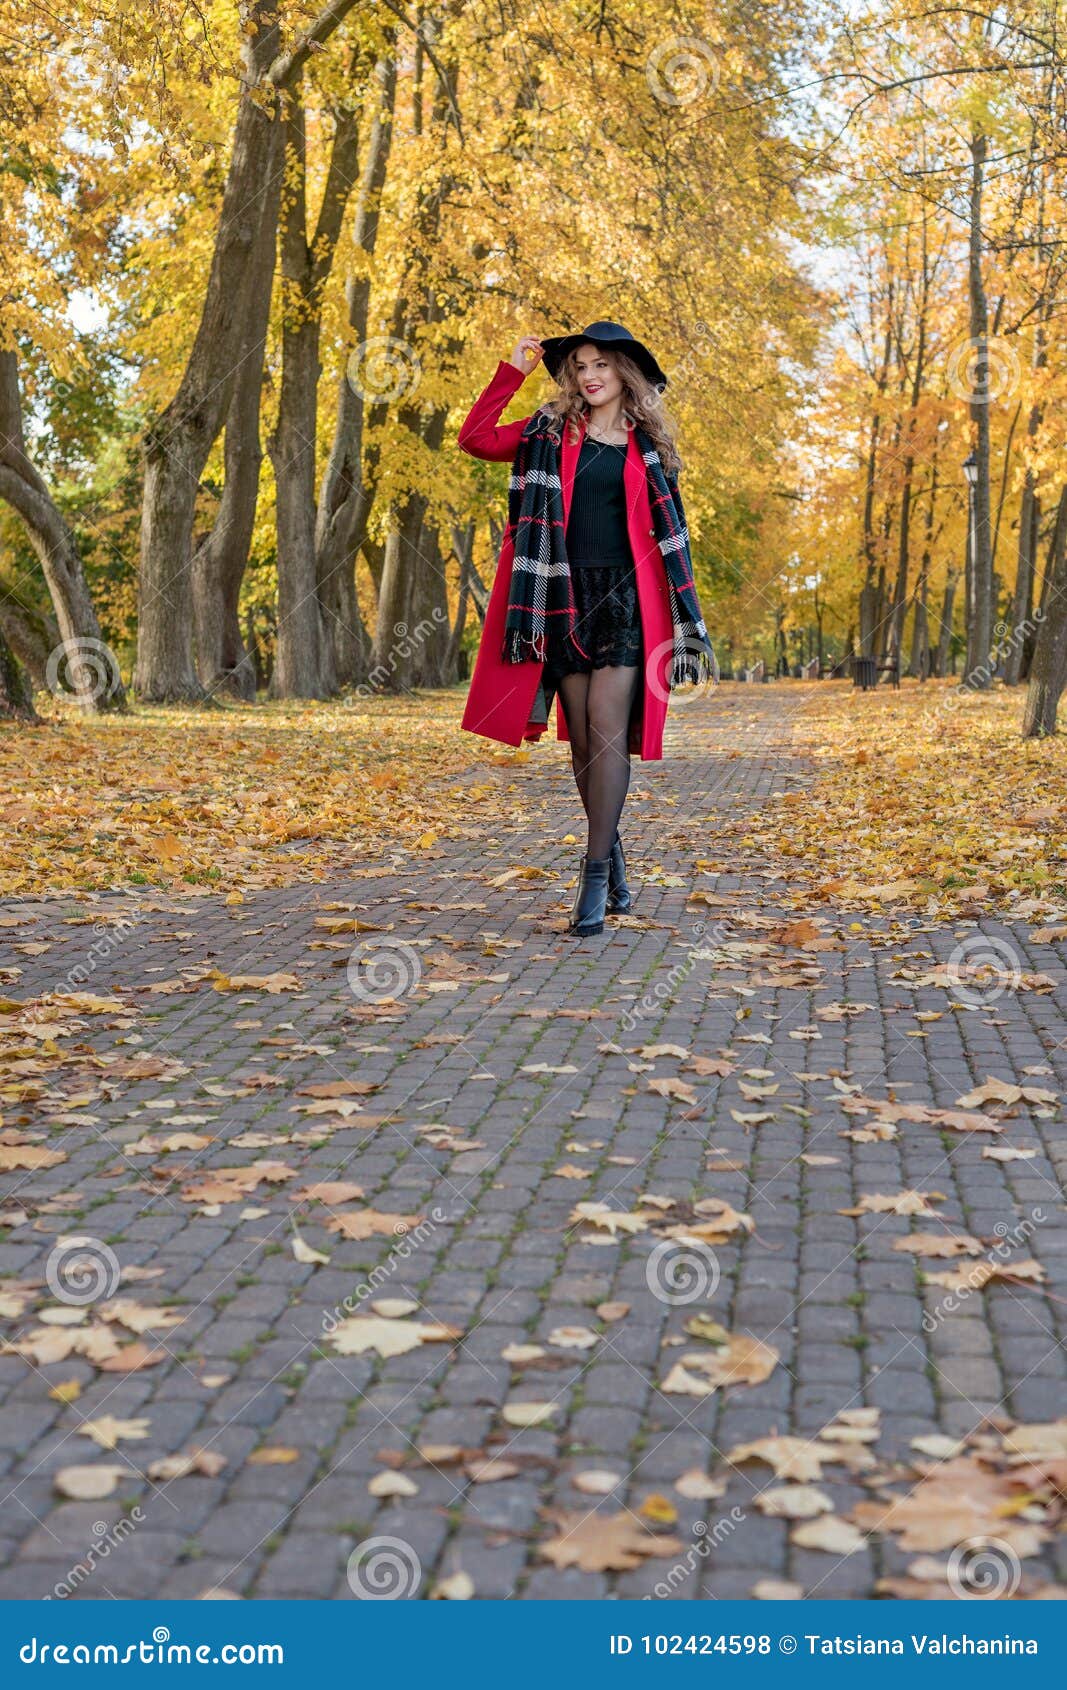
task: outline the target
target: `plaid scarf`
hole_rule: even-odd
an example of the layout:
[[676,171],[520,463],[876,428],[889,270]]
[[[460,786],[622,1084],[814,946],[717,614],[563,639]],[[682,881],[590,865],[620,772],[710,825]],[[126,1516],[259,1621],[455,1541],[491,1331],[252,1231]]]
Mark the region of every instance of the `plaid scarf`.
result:
[[[509,486],[509,528],[514,549],[502,655],[505,662],[546,661],[549,618],[560,618],[568,638],[582,651],[574,632],[577,612],[565,546],[559,438],[549,428],[553,414],[542,408],[527,422],[514,459]],[[695,588],[686,519],[676,476],[666,474],[655,446],[645,430],[635,425],[636,438],[646,470],[653,528],[666,571],[673,628],[673,659],[667,678],[672,689],[687,681],[718,680],[718,663],[703,620]]]

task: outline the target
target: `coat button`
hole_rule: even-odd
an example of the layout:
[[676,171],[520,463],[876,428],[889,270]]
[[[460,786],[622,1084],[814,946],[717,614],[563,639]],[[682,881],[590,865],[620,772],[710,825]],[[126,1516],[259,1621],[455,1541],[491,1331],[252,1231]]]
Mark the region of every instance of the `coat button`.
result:
[[654,528],[650,528],[648,532],[650,537],[654,537],[655,533]]

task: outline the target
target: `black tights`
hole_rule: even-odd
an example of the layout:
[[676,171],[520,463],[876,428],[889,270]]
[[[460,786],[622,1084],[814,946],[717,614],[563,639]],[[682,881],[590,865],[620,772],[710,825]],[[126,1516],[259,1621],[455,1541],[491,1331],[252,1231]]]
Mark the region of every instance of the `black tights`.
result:
[[566,718],[574,775],[588,821],[587,855],[590,860],[607,859],[614,843],[630,780],[629,721],[640,669],[636,666],[606,666],[590,673],[562,676],[557,683]]

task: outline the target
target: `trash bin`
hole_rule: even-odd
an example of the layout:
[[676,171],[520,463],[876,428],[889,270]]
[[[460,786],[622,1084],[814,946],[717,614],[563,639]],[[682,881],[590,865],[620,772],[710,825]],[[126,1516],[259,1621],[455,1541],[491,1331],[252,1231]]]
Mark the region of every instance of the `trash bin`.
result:
[[858,656],[852,658],[852,668],[853,684],[863,690],[867,690],[875,686],[877,681],[877,673],[876,658],[867,656]]

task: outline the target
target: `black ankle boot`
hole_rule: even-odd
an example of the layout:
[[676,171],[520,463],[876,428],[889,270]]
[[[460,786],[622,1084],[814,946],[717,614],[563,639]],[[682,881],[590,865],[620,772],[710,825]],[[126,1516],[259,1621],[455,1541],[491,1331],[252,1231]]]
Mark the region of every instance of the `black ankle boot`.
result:
[[609,859],[610,863],[608,895],[606,909],[607,914],[621,914],[631,912],[632,900],[626,879],[626,867],[620,835],[617,832]]
[[569,931],[578,936],[589,936],[603,932],[611,857],[599,860],[582,856],[578,888],[569,924]]

